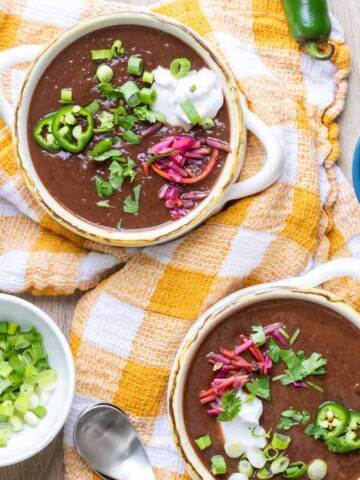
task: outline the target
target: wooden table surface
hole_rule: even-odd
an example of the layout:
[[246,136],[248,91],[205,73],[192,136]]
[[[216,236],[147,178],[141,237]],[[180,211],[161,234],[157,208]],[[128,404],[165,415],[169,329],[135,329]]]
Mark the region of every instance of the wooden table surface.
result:
[[[350,88],[346,106],[339,120],[341,144],[342,148],[340,164],[347,177],[351,180],[351,171],[352,157],[357,140],[360,135],[360,89],[358,88],[360,75],[360,36],[358,32],[360,25],[358,18],[358,0],[328,0],[331,10],[340,21],[346,33],[346,39],[352,53],[353,61],[352,71],[350,79]],[[62,435],[59,435],[45,450],[31,459],[11,467],[0,469],[0,480],[63,480]],[[71,296],[63,297],[34,297],[28,294],[20,296],[32,302],[41,308],[53,318],[68,336],[72,316],[77,302],[81,295],[79,292]],[[142,5],[149,5],[156,2],[153,0],[127,0],[126,3]]]

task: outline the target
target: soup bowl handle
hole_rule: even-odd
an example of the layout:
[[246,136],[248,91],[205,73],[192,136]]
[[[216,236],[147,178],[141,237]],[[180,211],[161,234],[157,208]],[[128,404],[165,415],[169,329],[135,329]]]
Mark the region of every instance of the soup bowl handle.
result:
[[270,286],[299,286],[312,288],[332,279],[346,276],[360,280],[360,259],[350,258],[342,258],[340,259],[332,260],[317,267],[303,275],[298,277],[289,278],[268,284]]
[[[16,47],[0,52],[0,75],[7,69],[14,65],[19,64],[25,62],[32,61],[36,57],[43,47],[42,45],[28,45]],[[3,91],[0,88],[0,116],[7,124],[13,131],[14,121],[14,110],[10,104],[6,99]]]
[[252,177],[248,179],[238,182],[230,186],[221,203],[219,210],[223,207],[226,202],[242,198],[261,192],[270,186],[279,179],[283,171],[284,165],[284,159],[280,142],[268,126],[256,115],[244,105],[244,119],[246,127],[260,140],[264,147],[266,154],[264,164],[261,170]]

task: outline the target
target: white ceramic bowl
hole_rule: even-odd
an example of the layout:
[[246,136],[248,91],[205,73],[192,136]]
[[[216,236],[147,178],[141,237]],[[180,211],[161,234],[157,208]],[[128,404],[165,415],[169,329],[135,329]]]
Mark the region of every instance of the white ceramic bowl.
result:
[[[63,33],[48,45],[44,47],[36,45],[17,47],[0,53],[0,74],[10,66],[26,61],[32,61],[31,67],[25,76],[14,113],[0,89],[0,117],[4,119],[13,130],[13,142],[17,159],[25,180],[33,195],[47,212],[56,220],[69,229],[85,237],[98,242],[122,246],[137,247],[156,244],[171,240],[183,235],[199,225],[207,218],[221,209],[226,202],[258,193],[273,184],[281,175],[283,168],[283,158],[278,140],[270,129],[255,115],[247,109],[246,104],[237,87],[236,81],[229,69],[217,56],[207,42],[185,25],[164,16],[141,12],[117,12],[107,15],[97,16],[78,23]],[[35,87],[46,68],[61,51],[79,38],[94,31],[117,25],[134,25],[154,28],[172,35],[191,47],[200,56],[215,73],[224,93],[229,112],[231,153],[229,153],[224,166],[208,197],[188,214],[180,219],[151,228],[118,231],[91,223],[77,216],[67,209],[52,196],[41,181],[31,160],[27,139],[27,123],[29,106]],[[262,141],[266,154],[266,160],[262,169],[251,178],[237,182],[244,160],[246,145],[246,128],[251,131]]]
[[33,326],[42,334],[44,346],[48,356],[50,366],[56,370],[58,375],[57,386],[51,394],[49,401],[46,406],[48,413],[39,423],[37,427],[33,428],[26,425],[24,430],[13,434],[6,447],[0,449],[0,467],[12,465],[27,459],[44,449],[56,436],[63,426],[69,413],[75,390],[75,370],[73,358],[68,344],[61,331],[50,317],[37,307],[26,301],[17,297],[5,294],[0,294],[0,321],[9,321],[19,324],[22,329],[28,330]]
[[200,460],[192,445],[187,433],[183,409],[183,401],[184,389],[189,367],[197,351],[209,333],[223,321],[245,307],[264,301],[282,299],[302,300],[322,306],[335,312],[346,318],[360,329],[360,311],[344,300],[324,290],[317,288],[311,288],[336,277],[349,276],[360,280],[360,260],[354,259],[339,259],[327,263],[302,276],[283,280],[269,284],[255,286],[241,290],[221,300],[204,313],[192,326],[185,337],[177,353],[170,376],[168,392],[168,408],[173,436],[178,450],[184,461],[191,478],[195,480],[213,480],[213,476]]

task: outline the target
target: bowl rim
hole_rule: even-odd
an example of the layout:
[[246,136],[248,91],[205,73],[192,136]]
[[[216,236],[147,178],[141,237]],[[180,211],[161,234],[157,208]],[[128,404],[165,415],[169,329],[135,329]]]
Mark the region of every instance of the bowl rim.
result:
[[247,306],[254,305],[263,301],[273,299],[301,299],[325,307],[343,316],[360,330],[360,311],[348,301],[326,290],[318,288],[295,286],[262,286],[258,286],[238,291],[219,301],[202,314],[199,318],[190,328],[184,338],[177,352],[170,374],[167,393],[167,400],[168,412],[173,440],[191,478],[195,480],[212,480],[213,477],[202,462],[192,445],[186,429],[182,403],[183,389],[189,367],[192,359],[198,350],[199,346],[213,329],[236,312],[241,310]]
[[47,436],[38,446],[34,445],[34,448],[29,449],[24,453],[15,457],[9,462],[4,458],[0,458],[0,468],[16,464],[32,457],[41,451],[53,441],[63,427],[68,417],[73,401],[75,393],[75,381],[76,377],[74,360],[71,351],[70,347],[64,335],[56,323],[52,320],[50,316],[37,306],[26,300],[10,294],[0,293],[0,302],[6,302],[13,305],[20,305],[26,309],[33,312],[38,318],[52,330],[64,353],[65,359],[65,366],[69,377],[69,381],[64,399],[63,407],[57,417],[57,421],[52,427]]
[[[235,79],[229,68],[209,46],[203,38],[193,30],[181,23],[162,15],[146,12],[138,12],[130,10],[95,16],[82,20],[64,31],[48,44],[42,50],[33,61],[26,73],[20,90],[15,108],[15,118],[13,142],[16,159],[26,184],[33,196],[45,211],[55,220],[70,231],[95,242],[118,246],[135,247],[159,244],[179,237],[198,226],[213,213],[228,189],[237,179],[244,162],[246,135],[242,99]],[[85,34],[105,27],[102,22],[112,25],[132,24],[145,26],[147,21],[153,24],[149,27],[165,31],[186,43],[200,55],[207,63],[211,62],[210,68],[216,69],[216,74],[221,78],[228,107],[232,113],[230,117],[230,131],[232,152],[227,155],[224,166],[210,192],[209,196],[186,216],[172,222],[170,221],[152,228],[120,231],[96,225],[81,218],[59,203],[48,191],[39,178],[34,179],[34,175],[30,173],[29,167],[33,169],[37,177],[28,149],[27,134],[23,137],[21,125],[27,123],[27,112],[23,114],[24,99],[28,93],[32,99],[33,91],[38,81],[35,77],[39,69],[42,69],[41,75],[52,59],[52,50],[59,47],[72,37],[70,44]],[[87,28],[92,28],[87,32],[83,32]],[[40,65],[43,60],[46,66]],[[167,31],[167,27],[172,31]]]

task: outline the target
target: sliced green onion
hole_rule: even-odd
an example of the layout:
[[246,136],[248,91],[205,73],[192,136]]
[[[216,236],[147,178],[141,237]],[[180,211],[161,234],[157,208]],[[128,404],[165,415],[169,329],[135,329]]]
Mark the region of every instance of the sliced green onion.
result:
[[308,466],[303,462],[296,462],[289,465],[289,466],[283,474],[284,477],[288,479],[297,479],[301,477],[307,472],[308,468]]
[[24,397],[18,396],[14,402],[14,406],[16,411],[23,415],[29,410],[30,405],[28,399],[27,399]]
[[170,69],[171,74],[176,78],[181,78],[187,75],[189,72],[191,68],[191,62],[186,58],[177,58],[179,59],[175,59],[171,62]]
[[[25,368],[24,377],[23,379],[25,383],[31,385],[35,385],[37,382],[38,374],[40,373],[38,368],[33,365],[27,365]],[[46,359],[41,359],[37,364],[37,365],[44,360],[47,361]]]
[[288,341],[290,337],[288,334],[283,328],[279,328],[278,332],[279,331]]
[[129,73],[133,75],[140,76],[142,72],[143,66],[143,59],[140,58],[135,56],[131,56],[128,61],[128,65],[127,69]]
[[200,114],[198,112],[190,99],[188,99],[182,103],[180,105],[182,109],[186,115],[189,119],[192,125],[194,125],[198,124],[201,120]]
[[33,412],[37,417],[41,419],[46,416],[47,412],[47,410],[44,406],[38,405],[34,410],[33,408]]
[[290,340],[290,345],[293,345],[297,339],[300,333],[300,329],[297,329],[294,333]]
[[67,104],[72,103],[72,90],[67,88],[65,88],[61,90],[61,101],[63,104]]
[[19,329],[19,325],[14,323],[10,323],[9,322],[8,327],[7,333],[10,335],[14,335],[17,331]]
[[126,102],[132,109],[141,103],[140,95],[140,91],[138,87],[134,81],[129,81],[120,87],[120,90]]
[[258,479],[263,480],[269,479],[273,477],[273,474],[269,465],[266,465],[258,471],[256,476],[257,476]]
[[309,480],[322,480],[326,477],[328,469],[327,463],[324,461],[319,459],[315,459],[308,467],[307,474]]
[[140,98],[142,103],[149,105],[153,105],[156,101],[157,97],[157,91],[149,88],[142,88],[140,92]]
[[192,85],[189,89],[190,92],[192,92],[196,91],[196,85]]
[[115,40],[111,48],[111,50],[113,58],[115,58],[118,56],[123,55],[125,50],[123,46],[122,45],[122,41],[118,39],[119,40]]
[[42,372],[38,375],[38,384],[40,388],[46,391],[51,391],[55,389],[57,380],[57,373],[54,369],[49,369]]
[[202,119],[201,119],[199,123],[205,130],[212,129],[215,125],[215,124],[214,120],[210,117],[206,117]]
[[224,457],[220,455],[216,455],[216,456],[211,457],[211,469],[213,474],[216,475],[221,475],[226,473],[227,471],[227,466]]
[[195,442],[201,451],[202,451],[211,446],[212,444],[211,438],[209,434],[206,435],[199,438],[195,440]]
[[9,377],[9,376],[13,370],[13,369],[7,361],[0,360],[0,377],[5,378]]
[[26,384],[28,383],[23,383],[20,387],[20,391],[23,395],[23,397],[29,399],[34,393],[34,385]]
[[15,345],[15,349],[18,350],[28,348],[26,347],[30,346],[30,341],[24,336],[26,335],[19,335],[16,340]]
[[23,423],[19,416],[15,415],[14,415],[9,418],[9,423],[13,431],[16,432],[23,430],[24,426],[23,427]]
[[8,428],[1,428],[0,431],[0,447],[6,447],[8,441],[11,437],[12,435],[12,431]]
[[137,135],[133,132],[130,130],[127,131],[119,135],[123,140],[132,144],[139,144],[141,140],[141,137]]
[[27,424],[32,427],[34,427],[38,425],[39,421],[39,419],[33,412],[27,411],[24,415],[24,419]]
[[85,107],[85,108],[89,113],[93,114],[97,112],[100,109],[100,105],[98,101],[95,100]]
[[2,321],[1,323],[0,321],[0,334],[6,334],[8,331],[8,322],[6,322]]
[[281,456],[272,461],[271,466],[271,470],[274,475],[284,472],[287,468],[289,466],[290,462],[289,458],[285,456]]
[[271,444],[272,447],[279,450],[285,450],[289,445],[291,441],[291,437],[276,432],[273,436]]
[[0,415],[3,415],[9,417],[13,415],[14,413],[14,407],[13,403],[9,400],[7,400],[0,404]]
[[244,451],[243,447],[239,443],[231,442],[227,442],[224,446],[225,453],[226,453],[228,457],[233,459],[240,458]]
[[154,78],[153,74],[147,71],[146,71],[143,73],[142,80],[144,83],[152,84],[154,80]]
[[267,461],[269,461],[273,460],[278,457],[279,453],[278,449],[276,449],[270,445],[269,445],[265,448],[264,452],[264,456]]
[[74,125],[78,122],[77,121],[75,117],[72,113],[67,113],[64,118],[65,123],[68,125]]
[[250,462],[246,459],[241,459],[243,460],[240,460],[238,467],[239,472],[245,475],[250,478],[253,476],[254,470]]
[[96,74],[96,76],[100,83],[110,83],[113,77],[113,71],[111,67],[105,64],[100,64],[97,69]]
[[111,49],[102,49],[100,50],[91,50],[92,61],[93,60],[103,60],[112,59],[113,57],[113,53]]
[[72,134],[75,139],[79,139],[83,133],[81,125],[77,125],[73,128],[72,133]]

